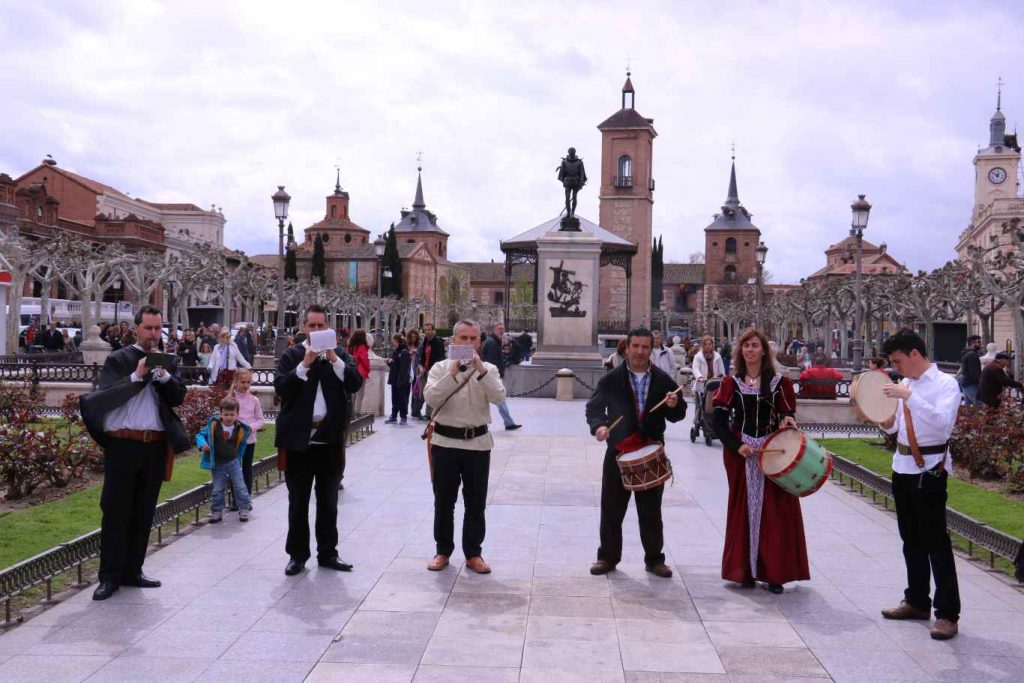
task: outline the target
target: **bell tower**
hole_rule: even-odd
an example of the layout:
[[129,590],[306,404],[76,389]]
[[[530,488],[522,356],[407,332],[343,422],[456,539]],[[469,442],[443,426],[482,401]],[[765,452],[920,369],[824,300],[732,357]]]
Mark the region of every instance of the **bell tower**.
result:
[[657,134],[653,126],[653,119],[643,117],[635,108],[635,93],[630,72],[622,89],[621,108],[598,126],[602,137],[601,185],[599,199],[599,225],[637,245],[638,251],[632,262],[631,300],[627,303],[625,275],[620,267],[602,266],[600,304],[603,318],[625,321],[629,327],[644,323],[649,325],[651,318],[651,271],[652,221],[655,183],[652,172],[653,141]]
[[990,120],[990,139],[987,147],[979,151],[974,160],[976,169],[974,218],[995,200],[1016,198],[1020,189],[1018,185],[1018,170],[1021,158],[1021,153],[1016,134],[1006,135],[1006,119],[1001,109],[1001,79],[997,93],[997,107]]

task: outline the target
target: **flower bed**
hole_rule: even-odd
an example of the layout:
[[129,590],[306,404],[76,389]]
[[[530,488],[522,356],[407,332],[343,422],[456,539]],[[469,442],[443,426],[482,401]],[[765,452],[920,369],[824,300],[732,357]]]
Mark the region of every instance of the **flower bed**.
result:
[[1014,405],[1005,405],[997,410],[962,406],[951,439],[950,448],[955,463],[967,470],[972,478],[1003,481],[1009,493],[1024,494],[1024,408]]

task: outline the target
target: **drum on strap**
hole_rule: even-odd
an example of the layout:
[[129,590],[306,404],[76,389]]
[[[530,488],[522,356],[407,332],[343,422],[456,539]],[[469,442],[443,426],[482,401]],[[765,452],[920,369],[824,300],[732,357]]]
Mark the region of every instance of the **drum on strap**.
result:
[[851,386],[851,401],[856,412],[863,420],[877,424],[885,422],[894,416],[898,407],[898,399],[884,395],[883,387],[894,383],[886,373],[877,371],[867,371],[855,377]]
[[672,477],[671,465],[665,453],[663,445],[654,443],[642,447],[636,450],[623,453],[616,458],[622,479],[623,487],[630,491],[645,491],[662,485]]
[[800,497],[806,496],[818,491],[828,478],[832,469],[832,456],[824,447],[798,429],[788,428],[775,432],[765,441],[759,454],[759,464],[766,477],[792,495]]

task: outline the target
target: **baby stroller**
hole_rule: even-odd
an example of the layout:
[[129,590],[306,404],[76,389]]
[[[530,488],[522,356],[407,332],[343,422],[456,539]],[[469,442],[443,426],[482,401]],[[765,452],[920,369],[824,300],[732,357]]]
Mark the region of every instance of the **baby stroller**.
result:
[[694,382],[693,389],[695,400],[694,420],[690,432],[691,443],[695,443],[703,430],[705,444],[711,446],[715,436],[713,425],[713,410],[712,399],[723,378],[714,378],[703,382]]

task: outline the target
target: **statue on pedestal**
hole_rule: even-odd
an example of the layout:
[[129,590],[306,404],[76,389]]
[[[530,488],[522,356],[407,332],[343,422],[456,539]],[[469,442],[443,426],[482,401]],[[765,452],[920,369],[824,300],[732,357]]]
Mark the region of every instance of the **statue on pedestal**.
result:
[[558,180],[562,182],[565,192],[565,210],[566,214],[561,221],[561,229],[579,231],[579,220],[575,218],[578,191],[587,183],[587,177],[582,159],[576,156],[576,151],[574,147],[570,147],[566,156],[562,160],[557,170],[558,174]]

